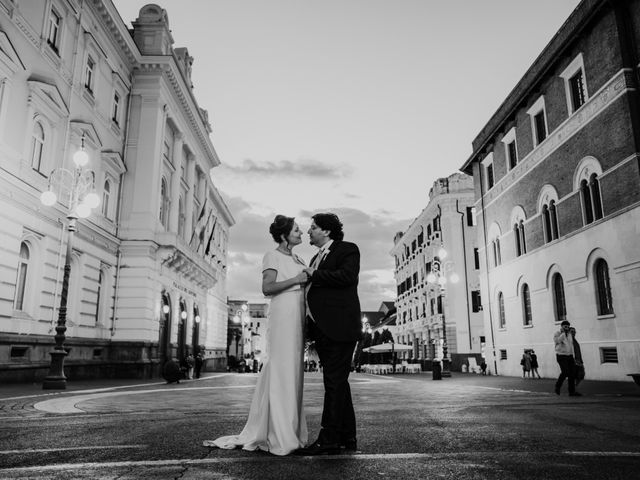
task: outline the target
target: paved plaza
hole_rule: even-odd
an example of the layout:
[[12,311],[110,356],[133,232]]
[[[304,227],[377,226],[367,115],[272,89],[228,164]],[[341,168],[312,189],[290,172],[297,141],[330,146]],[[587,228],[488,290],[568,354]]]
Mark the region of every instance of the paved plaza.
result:
[[[35,479],[313,479],[440,478],[463,479],[632,479],[640,469],[640,388],[632,382],[608,382],[586,381],[579,388],[584,397],[568,397],[565,386],[561,396],[553,394],[553,379],[527,379],[454,373],[453,377],[434,382],[430,373],[407,375],[383,375],[353,374],[351,381],[359,429],[359,451],[353,455],[314,457],[276,457],[266,453],[202,448],[202,440],[239,432],[243,427],[256,378],[254,374],[210,373],[204,378],[168,385],[158,381],[115,380],[87,382],[70,382],[65,392],[42,391],[40,385],[7,385],[0,388],[0,479]],[[311,435],[315,435],[319,427],[323,391],[320,373],[310,373],[305,376],[305,403]]]

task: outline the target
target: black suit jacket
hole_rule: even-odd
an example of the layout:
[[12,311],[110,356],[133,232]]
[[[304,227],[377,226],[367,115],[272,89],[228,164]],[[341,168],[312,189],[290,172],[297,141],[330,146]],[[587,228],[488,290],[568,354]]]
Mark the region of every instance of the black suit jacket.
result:
[[307,299],[310,310],[317,327],[329,338],[336,341],[355,341],[360,339],[361,333],[361,316],[360,305],[357,290],[360,265],[360,253],[358,248],[354,243],[334,240],[328,252],[311,277],[311,286],[307,295]]

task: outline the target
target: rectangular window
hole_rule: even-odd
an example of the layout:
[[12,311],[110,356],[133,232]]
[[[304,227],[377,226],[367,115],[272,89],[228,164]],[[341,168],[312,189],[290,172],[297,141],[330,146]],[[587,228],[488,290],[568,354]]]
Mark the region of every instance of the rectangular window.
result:
[[49,21],[47,37],[47,42],[52,49],[57,53],[59,49],[59,42],[61,22],[61,17],[56,11],[52,9],[49,16]]
[[482,310],[481,298],[479,290],[475,290],[471,292],[472,302],[472,311],[474,312],[478,312]]
[[565,90],[568,114],[571,115],[583,105],[588,99],[588,93],[585,74],[583,54],[579,53],[558,76],[563,79]]
[[489,163],[486,168],[487,184],[487,188],[490,189],[494,186],[495,182],[494,177],[494,172],[493,163]]
[[113,100],[112,113],[112,121],[117,125],[119,125],[120,99],[120,95],[118,93],[118,92],[114,92]]
[[443,299],[442,295],[438,295],[437,300],[437,312],[438,314],[442,314],[443,312]]
[[578,109],[585,103],[586,99],[582,70],[578,70],[573,76],[569,78],[569,87],[572,107],[574,112]]
[[10,356],[11,360],[27,360],[29,357],[29,347],[27,346],[11,346],[10,352]]
[[85,67],[85,89],[89,91],[92,95],[93,93],[94,87],[95,61],[88,55],[87,60]]
[[616,347],[601,347],[600,350],[601,363],[618,363],[618,355]]
[[467,220],[467,226],[476,226],[476,211],[475,207],[468,207],[466,208]]
[[474,268],[477,270],[481,269],[480,268],[479,249],[478,248],[474,248]]
[[501,349],[500,352],[500,360],[507,360],[507,350],[505,349]]
[[517,164],[518,159],[517,158],[517,153],[515,140],[506,145],[507,158],[509,166],[509,169],[513,169]]
[[536,141],[536,145],[540,144],[546,138],[547,134],[545,120],[544,115],[544,111],[540,111],[540,112],[536,114],[533,118],[535,132],[534,133]]

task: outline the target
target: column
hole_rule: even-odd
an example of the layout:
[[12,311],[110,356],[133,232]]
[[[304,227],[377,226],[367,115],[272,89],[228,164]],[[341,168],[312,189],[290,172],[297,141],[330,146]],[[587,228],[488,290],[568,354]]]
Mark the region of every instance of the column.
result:
[[180,187],[180,167],[182,160],[182,152],[184,139],[184,135],[180,132],[176,132],[174,139],[172,155],[172,163],[174,167],[174,171],[172,175],[171,184],[171,203],[169,221],[169,226],[168,230],[177,234],[178,228]]
[[186,175],[189,188],[186,195],[185,216],[185,225],[186,241],[189,242],[194,229],[193,220],[193,211],[194,207],[193,194],[195,179],[195,159],[191,154],[186,158],[187,164],[187,173]]

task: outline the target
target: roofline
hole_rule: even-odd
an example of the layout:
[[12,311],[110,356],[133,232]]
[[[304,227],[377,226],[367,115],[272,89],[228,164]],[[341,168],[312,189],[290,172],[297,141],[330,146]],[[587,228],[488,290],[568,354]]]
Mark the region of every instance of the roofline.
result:
[[559,29],[526,72],[472,142],[473,153],[458,170],[471,175],[473,162],[480,159],[489,142],[493,139],[507,121],[514,116],[523,99],[527,97],[535,87],[537,83],[544,74],[553,67],[559,56],[575,39],[599,11],[607,5],[607,0],[582,0]]

